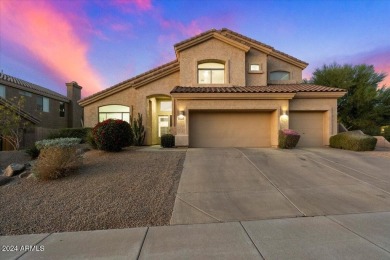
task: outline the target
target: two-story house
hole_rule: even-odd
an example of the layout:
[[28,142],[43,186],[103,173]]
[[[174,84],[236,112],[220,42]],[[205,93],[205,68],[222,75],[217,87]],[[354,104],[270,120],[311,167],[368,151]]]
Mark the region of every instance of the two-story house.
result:
[[[82,87],[75,82],[66,83],[67,89],[67,97],[51,90],[26,81],[0,72],[0,105],[8,107],[21,115],[23,119],[29,122],[31,127],[27,130],[22,146],[24,147],[32,145],[38,139],[45,137],[52,129],[63,128],[82,127],[83,111],[82,107],[78,105],[77,101],[81,99],[81,91]],[[15,105],[21,97],[24,97],[24,104],[22,110],[18,112]],[[8,150],[12,148],[5,141],[0,141],[0,150]]]
[[346,93],[341,89],[307,84],[302,84],[302,70],[309,64],[277,50],[270,46],[227,29],[216,30],[212,29],[197,36],[174,45],[177,59],[164,65],[129,79],[88,97],[78,102],[84,109],[86,126],[92,127],[97,123],[108,118],[116,118],[128,121],[139,113],[144,116],[147,135],[145,143],[149,145],[159,143],[161,135],[170,132],[175,133],[176,146],[203,147],[274,147],[278,145],[278,129],[294,129],[301,134],[300,146],[319,146],[328,145],[329,137],[337,133],[337,99]]

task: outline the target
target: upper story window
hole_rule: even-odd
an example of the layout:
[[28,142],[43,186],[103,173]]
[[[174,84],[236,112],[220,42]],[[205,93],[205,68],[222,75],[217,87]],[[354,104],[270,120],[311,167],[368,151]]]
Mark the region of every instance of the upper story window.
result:
[[37,97],[37,110],[43,112],[49,112],[49,98],[43,97]]
[[127,122],[130,123],[130,107],[121,105],[105,105],[107,106],[103,106],[99,107],[99,122],[101,122],[108,119],[119,119]]
[[208,62],[204,63],[198,64],[198,83],[201,84],[224,84],[225,80],[225,65],[222,63],[211,62]]
[[290,73],[285,71],[275,71],[270,73],[270,78],[271,82],[273,80],[290,80]]
[[6,92],[5,86],[1,85],[0,86],[0,97],[4,98],[5,100],[6,96],[5,90]]
[[59,105],[59,116],[61,117],[65,117],[65,106],[64,102],[60,102]]

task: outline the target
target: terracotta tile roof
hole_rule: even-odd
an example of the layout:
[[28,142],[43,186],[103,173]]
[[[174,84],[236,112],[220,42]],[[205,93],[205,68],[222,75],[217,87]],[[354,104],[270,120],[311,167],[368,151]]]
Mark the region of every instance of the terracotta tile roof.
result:
[[170,69],[168,68],[174,67],[179,65],[178,61],[174,59],[174,61],[169,62],[158,67],[152,69],[148,71],[141,74],[139,74],[131,78],[116,84],[110,87],[98,92],[91,95],[83,99],[79,100],[79,102],[83,102],[97,96],[101,95],[110,91],[124,84],[129,83],[136,83],[148,77],[150,77],[159,73],[161,73],[161,70]]
[[66,102],[69,102],[70,100],[69,98],[58,93],[48,89],[32,83],[26,81],[6,74],[0,72],[0,82],[3,81],[11,83],[23,88],[24,90],[33,92],[37,94],[55,99]]
[[189,38],[175,44],[174,43],[174,47],[176,47],[191,41],[195,39],[199,38],[212,32],[220,32],[215,29],[212,29],[208,30],[204,32],[194,36],[194,37]]
[[285,85],[279,85],[257,86],[247,86],[241,87],[237,86],[229,87],[189,87],[177,86],[169,93],[287,93],[310,92],[345,92],[345,89],[327,87],[318,85],[306,84],[287,84]]

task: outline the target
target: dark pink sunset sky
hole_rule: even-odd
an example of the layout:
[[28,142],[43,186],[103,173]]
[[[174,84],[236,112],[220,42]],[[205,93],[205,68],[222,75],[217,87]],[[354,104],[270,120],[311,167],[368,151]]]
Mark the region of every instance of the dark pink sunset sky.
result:
[[[231,0],[195,1],[109,0],[0,0],[0,69],[5,73],[65,94],[65,82],[76,81],[83,87],[83,96],[87,96],[160,65],[175,59],[173,44],[212,28],[220,29],[225,27],[260,41],[311,64],[303,72],[304,78],[310,78],[315,68],[335,62],[342,64],[347,63],[354,64],[365,63],[374,65],[377,71],[390,73],[390,20],[388,16],[390,12],[390,1],[382,0],[310,1],[235,1]],[[390,75],[380,84],[390,86]]]

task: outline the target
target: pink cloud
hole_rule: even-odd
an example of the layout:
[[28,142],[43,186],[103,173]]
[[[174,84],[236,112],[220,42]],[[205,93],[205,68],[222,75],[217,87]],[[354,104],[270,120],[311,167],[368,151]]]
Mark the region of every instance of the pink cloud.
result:
[[[74,80],[83,86],[83,95],[89,95],[102,89],[102,81],[99,76],[90,64],[87,57],[88,49],[88,44],[80,39],[76,33],[74,28],[64,15],[63,15],[47,2],[33,1],[6,1],[2,0],[0,4],[1,28],[2,37],[27,51],[43,64],[44,64],[50,74],[54,74],[60,79],[68,82]],[[15,18],[14,10],[18,10],[18,14]]]
[[115,6],[119,8],[123,11],[132,13],[138,11],[147,11],[151,9],[152,9],[153,6],[152,5],[151,0],[115,0],[111,3]]
[[111,24],[111,29],[118,32],[124,32],[128,31],[132,29],[132,26],[129,24],[118,23],[115,23]]

